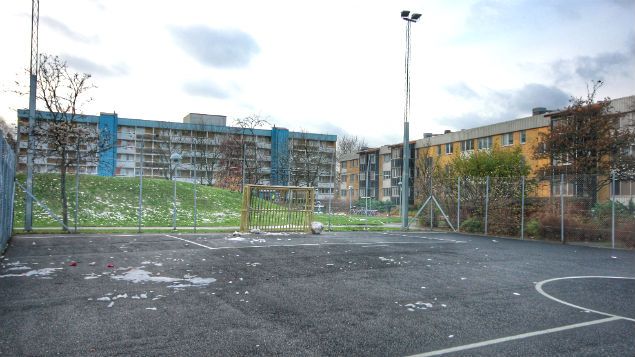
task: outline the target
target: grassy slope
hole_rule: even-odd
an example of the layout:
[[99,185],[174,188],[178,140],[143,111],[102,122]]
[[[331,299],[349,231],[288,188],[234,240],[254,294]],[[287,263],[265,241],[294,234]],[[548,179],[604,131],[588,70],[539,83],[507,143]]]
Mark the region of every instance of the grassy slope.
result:
[[[139,182],[138,178],[119,177],[103,177],[83,174],[80,178],[79,213],[79,226],[112,227],[136,227],[138,223],[138,198]],[[242,194],[207,186],[197,185],[197,226],[206,227],[239,226]],[[172,227],[173,182],[163,179],[143,179],[143,226]],[[36,198],[44,203],[57,215],[61,217],[61,207],[59,191],[59,174],[37,174],[34,179],[35,185],[34,191]],[[186,226],[193,226],[193,216],[194,208],[193,191],[194,185],[177,181],[177,225],[181,227]],[[330,222],[334,225],[379,225],[390,222],[399,222],[398,217],[374,217],[333,215]],[[34,227],[59,227],[58,223],[41,208],[34,203]],[[16,192],[15,219],[14,227],[18,228],[24,226],[24,194],[19,188]],[[73,226],[73,219],[75,203],[75,188],[74,176],[70,175],[67,181],[67,191],[69,207],[69,224]],[[316,214],[313,218],[326,224],[328,220],[328,214]],[[19,175],[17,180],[24,185],[26,175]]]
[[[138,202],[139,182],[138,178],[117,177],[104,177],[88,175],[82,175],[80,179],[79,212],[79,225],[112,227],[121,226],[136,226],[138,222]],[[212,187],[197,185],[197,221],[199,226],[238,226],[240,217],[241,194]],[[171,226],[172,222],[173,182],[163,179],[143,179],[143,226]],[[56,214],[61,215],[61,205],[59,196],[59,174],[38,174],[35,179],[35,196],[42,201]],[[194,205],[193,194],[194,185],[177,181],[177,224],[191,226],[193,222]],[[40,206],[34,205],[34,227],[52,226],[59,226]],[[69,197],[69,221],[72,222],[75,203],[74,177],[70,175],[67,184],[67,193]],[[16,209],[15,226],[20,227],[23,223],[24,194],[20,192],[16,196]],[[20,175],[17,180],[24,183],[24,175]]]

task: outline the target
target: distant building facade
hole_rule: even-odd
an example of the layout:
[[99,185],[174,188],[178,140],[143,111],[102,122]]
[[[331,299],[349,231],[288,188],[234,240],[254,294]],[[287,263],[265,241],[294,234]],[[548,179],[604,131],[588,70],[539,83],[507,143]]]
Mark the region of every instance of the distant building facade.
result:
[[[174,177],[179,180],[189,181],[206,179],[208,183],[216,184],[221,174],[229,170],[248,173],[261,184],[284,185],[291,184],[316,187],[318,199],[325,199],[334,195],[334,176],[336,136],[316,133],[294,132],[284,128],[256,129],[226,126],[226,116],[191,113],[184,117],[183,123],[123,118],[111,113],[101,113],[97,115],[82,115],[75,118],[75,123],[100,131],[110,133],[111,145],[94,160],[80,163],[80,173],[107,176],[115,176]],[[25,172],[28,140],[28,110],[18,110],[19,170]],[[57,169],[55,157],[36,157],[34,165],[35,172],[49,172]],[[48,113],[37,111],[36,123],[46,125]],[[177,168],[173,167],[169,157],[175,153],[183,157]],[[84,150],[89,143],[82,144],[80,150]]]
[[[558,112],[535,107],[530,116],[499,123],[453,132],[447,131],[442,134],[425,133],[424,137],[411,142],[410,178],[417,176],[417,165],[437,165],[442,167],[448,165],[456,155],[467,156],[483,150],[492,150],[495,146],[503,149],[519,147],[525,161],[530,167],[530,175],[534,176],[538,174],[540,169],[549,163],[548,159],[535,159],[533,154],[540,141],[541,134],[549,133],[554,119]],[[402,144],[397,144],[365,149],[358,152],[345,155],[340,159],[340,200],[355,200],[367,196],[382,201],[389,201],[399,205],[402,170]],[[635,126],[635,96],[613,99],[610,106],[614,112],[625,113],[620,122],[621,127]],[[626,202],[635,196],[635,181],[619,182],[616,189],[616,199]],[[558,187],[553,185],[537,191],[538,195],[560,194],[552,191]],[[573,195],[574,189],[566,186],[563,195]],[[629,148],[624,148],[635,155],[635,143]],[[412,204],[416,192],[411,191],[409,196]],[[609,195],[606,190],[600,194],[605,198]],[[410,189],[414,186],[411,180]]]

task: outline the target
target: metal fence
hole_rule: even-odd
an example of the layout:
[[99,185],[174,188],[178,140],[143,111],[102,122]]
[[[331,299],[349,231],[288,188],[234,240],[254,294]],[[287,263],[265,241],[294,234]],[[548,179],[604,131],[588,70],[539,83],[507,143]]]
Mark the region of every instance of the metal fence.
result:
[[[61,197],[61,178],[59,173],[36,173],[34,179],[33,232],[56,232],[63,229],[71,232],[106,231],[127,231],[146,232],[169,229],[184,231],[218,230],[238,229],[241,225],[241,215],[243,195],[239,192],[224,190],[194,182],[143,177],[107,177],[69,173],[66,178],[67,221],[63,222],[64,215]],[[263,190],[256,185],[247,185],[244,192],[251,192],[247,230],[254,228],[270,231],[308,231],[311,222],[316,194],[314,188],[269,186]],[[24,212],[25,190],[16,190],[15,212]],[[14,226],[18,228],[24,227],[24,214],[15,214]],[[25,183],[25,174],[19,173],[15,182],[22,188]]]
[[617,247],[635,247],[635,182],[618,182],[610,175],[562,175],[538,178],[521,177],[505,178],[492,177],[440,179],[434,181],[417,194],[418,209],[425,201],[429,202],[418,214],[416,218],[420,226],[436,229],[450,228],[465,232],[509,237],[557,240],[564,242],[584,242]]
[[7,142],[4,137],[0,137],[0,252],[3,252],[12,233],[13,223],[14,198],[15,184],[14,186],[15,170],[15,155],[11,147]]

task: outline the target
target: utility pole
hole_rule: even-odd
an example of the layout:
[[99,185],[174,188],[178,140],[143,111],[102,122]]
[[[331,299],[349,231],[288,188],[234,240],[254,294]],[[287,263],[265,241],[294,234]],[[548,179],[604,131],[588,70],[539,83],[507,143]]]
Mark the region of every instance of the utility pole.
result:
[[[36,97],[37,85],[38,59],[38,43],[39,21],[39,0],[32,0],[32,10],[31,45],[30,74],[29,107],[28,142],[27,147],[27,175],[26,186],[29,193],[33,193],[33,172],[34,150],[34,143],[33,132],[35,124]],[[25,204],[25,231],[32,231],[32,216],[33,200],[31,195],[27,194]]]

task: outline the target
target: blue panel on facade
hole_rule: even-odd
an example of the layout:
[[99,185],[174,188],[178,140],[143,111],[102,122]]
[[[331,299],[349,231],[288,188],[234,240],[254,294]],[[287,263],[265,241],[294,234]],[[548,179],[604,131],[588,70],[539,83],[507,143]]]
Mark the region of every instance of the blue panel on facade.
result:
[[99,144],[104,145],[109,148],[102,152],[99,157],[98,172],[99,176],[115,176],[116,159],[117,147],[116,148],[117,138],[117,134],[118,118],[116,114],[106,114],[102,113],[99,117],[98,125],[100,136],[100,140],[106,140]]
[[289,132],[287,129],[274,127],[271,131],[271,185],[288,185],[289,167],[289,153],[288,146]]

